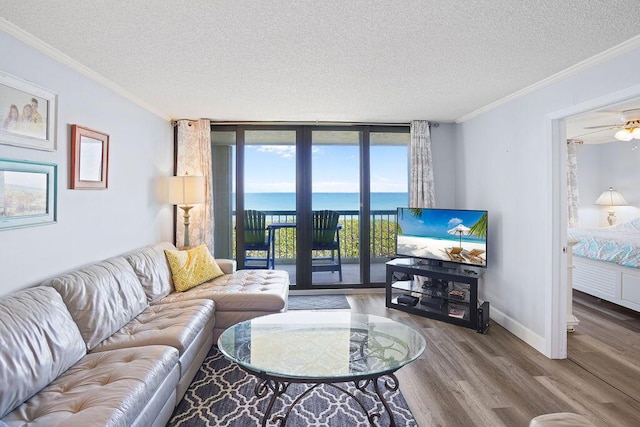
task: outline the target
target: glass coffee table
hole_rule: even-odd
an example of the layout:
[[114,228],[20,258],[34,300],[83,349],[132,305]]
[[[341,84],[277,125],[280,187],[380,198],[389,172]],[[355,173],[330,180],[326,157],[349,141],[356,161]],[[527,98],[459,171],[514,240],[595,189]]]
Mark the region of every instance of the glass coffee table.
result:
[[285,425],[292,410],[301,399],[321,384],[327,384],[350,396],[364,412],[372,426],[381,413],[371,413],[357,396],[338,384],[350,382],[362,393],[372,383],[375,393],[387,412],[392,426],[396,426],[394,417],[384,396],[380,382],[389,391],[394,392],[398,390],[399,383],[394,372],[421,356],[425,348],[425,340],[417,331],[401,323],[382,317],[338,311],[290,311],[256,318],[236,324],[223,332],[218,341],[218,347],[225,357],[260,379],[255,388],[256,397],[261,398],[273,392],[261,423],[265,427],[277,398],[285,393],[290,383],[307,383],[309,387],[293,400],[283,416],[275,417],[273,421]]

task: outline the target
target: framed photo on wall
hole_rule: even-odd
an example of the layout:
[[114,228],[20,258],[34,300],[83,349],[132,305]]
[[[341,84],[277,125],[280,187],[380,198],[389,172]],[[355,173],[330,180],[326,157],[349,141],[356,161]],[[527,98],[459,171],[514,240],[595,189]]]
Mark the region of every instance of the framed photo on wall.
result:
[[57,97],[55,93],[26,81],[0,71],[0,143],[28,148],[51,151],[56,151],[56,105]]
[[0,159],[0,230],[56,223],[57,169],[55,164],[5,159]]
[[71,140],[71,166],[70,189],[108,189],[108,165],[109,135],[74,124],[72,125]]

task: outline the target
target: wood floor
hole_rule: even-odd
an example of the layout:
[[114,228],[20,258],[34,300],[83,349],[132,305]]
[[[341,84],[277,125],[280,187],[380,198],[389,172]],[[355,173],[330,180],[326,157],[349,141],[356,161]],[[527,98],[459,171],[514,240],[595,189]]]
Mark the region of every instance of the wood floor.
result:
[[357,294],[347,296],[353,311],[389,317],[422,330],[428,346],[421,358],[397,372],[401,390],[411,409],[419,426],[484,426],[526,427],[533,417],[544,413],[561,412],[575,412],[585,416],[598,426],[640,426],[640,316],[628,310],[613,309],[593,298],[577,295],[573,311],[581,322],[568,339],[569,360],[550,360],[492,321],[487,334],[479,334],[471,330],[385,308],[384,294]]

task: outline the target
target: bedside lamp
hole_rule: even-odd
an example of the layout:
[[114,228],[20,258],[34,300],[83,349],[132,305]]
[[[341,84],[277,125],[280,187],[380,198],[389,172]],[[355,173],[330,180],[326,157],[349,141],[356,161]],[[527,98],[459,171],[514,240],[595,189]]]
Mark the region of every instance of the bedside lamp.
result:
[[194,204],[200,204],[205,202],[205,182],[203,176],[191,176],[187,174],[184,176],[175,176],[169,178],[169,203],[176,205],[183,210],[184,224],[184,247],[187,248],[190,246],[189,233],[189,212],[193,207]]
[[628,204],[620,193],[609,186],[609,189],[604,191],[598,198],[595,203],[595,205],[611,207],[608,211],[608,216],[607,220],[609,225],[613,225],[616,220],[614,211],[613,206],[627,206]]

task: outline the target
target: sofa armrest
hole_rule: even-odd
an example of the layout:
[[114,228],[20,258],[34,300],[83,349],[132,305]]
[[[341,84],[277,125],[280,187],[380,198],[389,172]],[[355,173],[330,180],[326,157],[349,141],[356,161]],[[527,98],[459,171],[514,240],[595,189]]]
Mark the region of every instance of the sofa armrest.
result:
[[216,259],[217,264],[218,264],[222,271],[226,274],[231,274],[235,273],[237,268],[237,264],[235,260],[225,259]]

